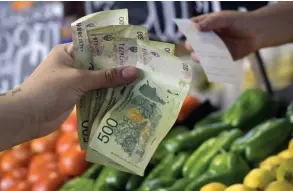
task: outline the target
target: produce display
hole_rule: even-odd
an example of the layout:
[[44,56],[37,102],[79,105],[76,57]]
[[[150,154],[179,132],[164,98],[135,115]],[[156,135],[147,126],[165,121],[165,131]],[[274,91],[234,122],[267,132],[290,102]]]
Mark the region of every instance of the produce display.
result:
[[14,147],[10,150],[2,152],[0,158],[0,170],[1,174],[0,183],[0,191],[56,191],[69,179],[81,175],[90,165],[85,159],[85,152],[80,149],[77,132],[76,117],[75,109],[58,130],[48,135]]
[[[60,129],[47,136],[14,147],[10,150],[2,152],[0,167],[1,171],[0,190],[29,191],[53,190],[68,191],[175,191],[293,191],[293,143],[292,134],[293,130],[292,113],[293,103],[287,107],[286,115],[281,118],[276,118],[276,113],[278,109],[276,101],[264,91],[257,89],[249,89],[244,91],[230,108],[226,111],[214,112],[195,124],[193,129],[182,126],[174,126],[158,147],[146,169],[145,176],[140,176],[121,171],[98,164],[91,164],[85,161],[85,151],[80,150],[76,124],[76,114],[74,110],[67,120],[63,123]],[[183,108],[189,103],[191,98],[187,98]]]
[[99,165],[96,164],[81,176],[68,181],[61,189],[61,191],[78,191],[83,184],[83,190],[108,191],[131,191],[246,191],[288,191],[292,188],[293,166],[293,141],[291,141],[288,149],[285,149],[292,138],[293,125],[290,121],[292,114],[292,103],[288,108],[286,116],[282,118],[276,118],[277,108],[278,104],[270,95],[263,91],[258,89],[247,89],[243,93],[227,111],[213,113],[208,116],[196,124],[193,129],[189,129],[183,126],[174,126],[158,147],[148,166],[144,177],[135,175]]

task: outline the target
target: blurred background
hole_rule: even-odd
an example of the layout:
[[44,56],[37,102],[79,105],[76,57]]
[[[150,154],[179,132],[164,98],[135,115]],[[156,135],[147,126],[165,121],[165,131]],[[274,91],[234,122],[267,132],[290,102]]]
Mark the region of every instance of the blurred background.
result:
[[[264,1],[259,2],[243,1],[228,2],[212,1],[191,1],[187,2],[183,1],[178,2],[164,1],[142,1],[138,2],[130,1],[120,1],[62,2],[19,2],[0,2],[0,92],[4,92],[15,87],[26,79],[43,59],[54,45],[61,43],[71,42],[71,31],[70,24],[75,20],[87,14],[104,10],[126,8],[129,10],[129,18],[130,24],[138,25],[142,25],[148,28],[151,39],[176,43],[176,55],[180,57],[185,62],[192,63],[188,53],[182,45],[184,39],[177,29],[172,20],[174,18],[188,18],[206,13],[227,10],[249,11],[276,3],[273,1],[268,2]],[[217,106],[224,109],[228,107],[245,88],[254,87],[263,87],[263,80],[262,76],[259,72],[255,55],[251,55],[239,61],[243,69],[243,82],[241,87],[237,87],[232,85],[209,83],[200,65],[193,64],[194,76],[192,88],[190,93],[201,101],[208,101]],[[291,99],[292,95],[288,93],[293,80],[293,47],[291,43],[283,46],[265,49],[260,51],[269,78],[277,97],[286,100]]]

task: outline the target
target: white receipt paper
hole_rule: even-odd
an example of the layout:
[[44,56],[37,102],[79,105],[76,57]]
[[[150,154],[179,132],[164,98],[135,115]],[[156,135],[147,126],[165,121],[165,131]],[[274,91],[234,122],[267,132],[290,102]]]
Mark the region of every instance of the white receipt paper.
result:
[[195,27],[195,23],[188,19],[174,19],[174,21],[190,43],[194,51],[198,57],[201,64],[206,74],[209,81],[213,82],[217,82],[231,84],[239,84],[241,80],[240,66],[234,62],[230,53],[223,41],[218,36],[218,35],[213,32],[201,32]]

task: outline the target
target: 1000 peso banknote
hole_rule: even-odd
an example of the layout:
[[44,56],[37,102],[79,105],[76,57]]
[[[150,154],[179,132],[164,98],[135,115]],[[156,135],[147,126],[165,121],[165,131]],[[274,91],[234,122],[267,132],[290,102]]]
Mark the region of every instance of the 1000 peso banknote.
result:
[[126,86],[125,92],[115,105],[106,113],[99,124],[93,124],[99,126],[94,133],[93,139],[90,140],[89,147],[104,156],[134,173],[139,175],[143,175],[145,169],[158,145],[168,132],[174,123],[189,89],[191,80],[191,69],[189,65],[184,64],[177,58],[163,51],[159,50],[153,46],[147,41],[143,41],[137,40],[137,61],[136,66],[140,71],[138,80]]
[[[95,69],[92,63],[92,58],[90,53],[86,29],[91,27],[111,25],[128,25],[128,9],[122,9],[120,10],[114,10],[95,13],[86,16],[79,19],[71,24],[74,49],[74,56],[75,58],[74,67],[80,69],[91,70]],[[87,146],[89,139],[90,132],[89,119],[89,114],[92,95],[90,92],[83,96],[77,106],[78,133],[81,147],[83,150],[87,148]]]

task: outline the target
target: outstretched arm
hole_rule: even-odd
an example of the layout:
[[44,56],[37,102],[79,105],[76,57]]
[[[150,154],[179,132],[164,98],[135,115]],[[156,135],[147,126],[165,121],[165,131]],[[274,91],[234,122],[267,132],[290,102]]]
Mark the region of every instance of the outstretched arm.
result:
[[83,95],[90,90],[113,87],[123,84],[131,82],[136,79],[136,68],[130,67],[113,68],[109,69],[96,71],[80,70],[73,68],[72,44],[57,45],[49,54],[45,60],[41,63],[29,78],[22,84],[16,88],[0,96],[0,150],[3,150],[38,137],[46,135],[57,129],[68,116],[70,112],[81,97]]
[[[234,59],[239,59],[261,48],[280,45],[286,43],[293,42],[293,2],[281,2],[274,5],[264,7],[251,12],[225,11],[207,14],[192,18],[197,24],[200,31],[215,31],[224,41],[231,53]],[[186,48],[191,51],[193,51],[188,41],[186,43]],[[192,57],[197,61],[196,55],[193,52]]]
[[251,12],[251,19],[254,23],[255,31],[258,35],[257,35],[259,39],[260,43],[258,48],[262,48],[267,47],[281,45],[287,43],[293,42],[293,2],[280,2],[274,5],[261,8],[255,11]]

